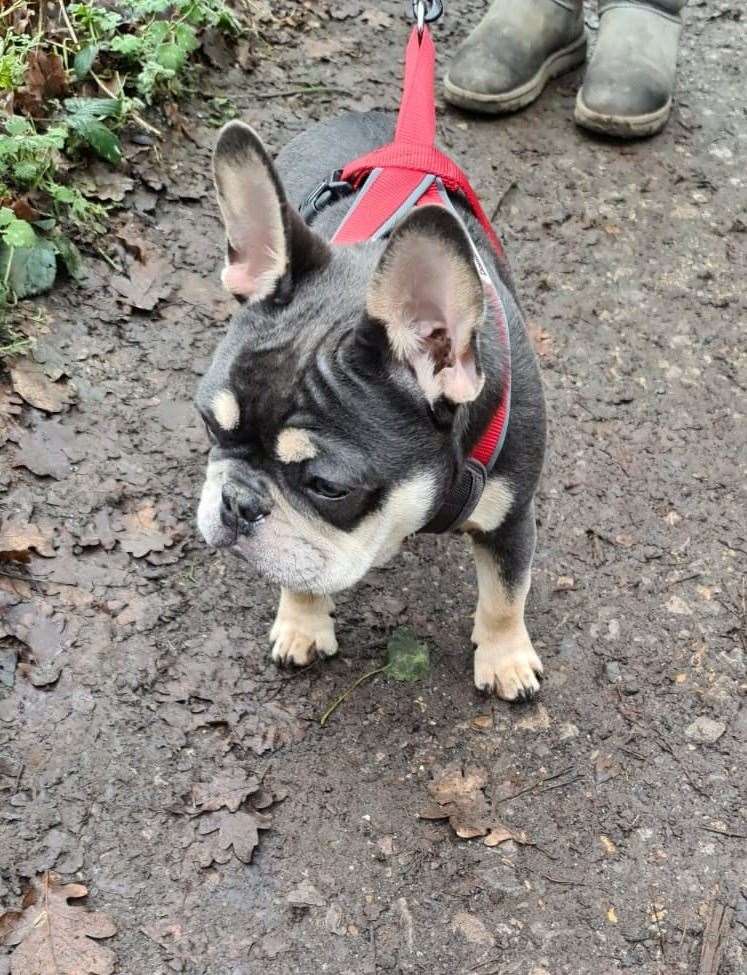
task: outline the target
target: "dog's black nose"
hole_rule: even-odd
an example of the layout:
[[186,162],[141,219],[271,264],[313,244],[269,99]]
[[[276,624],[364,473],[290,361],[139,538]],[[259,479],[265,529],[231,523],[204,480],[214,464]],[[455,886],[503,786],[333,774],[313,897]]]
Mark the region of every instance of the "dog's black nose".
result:
[[271,502],[268,494],[258,486],[248,486],[230,481],[223,485],[221,496],[221,519],[224,525],[238,532],[249,530],[271,512]]

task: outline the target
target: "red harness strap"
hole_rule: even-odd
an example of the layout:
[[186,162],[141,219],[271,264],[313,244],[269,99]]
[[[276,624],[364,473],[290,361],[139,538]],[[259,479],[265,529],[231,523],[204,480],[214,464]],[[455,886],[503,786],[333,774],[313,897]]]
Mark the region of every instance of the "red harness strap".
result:
[[[357,199],[332,238],[334,244],[348,244],[383,236],[413,206],[425,204],[451,205],[446,191],[461,194],[486,233],[499,259],[504,260],[503,247],[464,172],[435,146],[436,126],[434,81],[435,71],[435,49],[429,29],[426,25],[421,36],[413,27],[407,47],[403,93],[393,142],[348,163],[339,177],[358,191]],[[503,304],[473,244],[475,260],[504,345],[504,370],[501,399],[480,439],[471,452],[462,474],[444,508],[425,529],[431,531],[443,531],[465,520],[479,501],[487,476],[502,447],[508,425],[511,387],[510,340]]]

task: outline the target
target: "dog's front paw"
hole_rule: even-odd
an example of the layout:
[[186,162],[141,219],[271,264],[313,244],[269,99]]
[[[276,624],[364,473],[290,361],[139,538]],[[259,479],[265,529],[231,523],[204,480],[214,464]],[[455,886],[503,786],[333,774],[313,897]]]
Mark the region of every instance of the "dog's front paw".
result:
[[532,645],[528,635],[526,631],[498,642],[483,642],[478,644],[474,658],[474,678],[476,687],[480,690],[494,692],[500,697],[508,701],[529,700],[538,692],[543,671],[543,665]]
[[333,607],[331,599],[307,594],[295,594],[283,589],[277,615],[269,636],[272,643],[272,659],[282,665],[306,666],[318,657],[328,657],[337,653],[338,646],[334,630],[334,620],[330,614]]

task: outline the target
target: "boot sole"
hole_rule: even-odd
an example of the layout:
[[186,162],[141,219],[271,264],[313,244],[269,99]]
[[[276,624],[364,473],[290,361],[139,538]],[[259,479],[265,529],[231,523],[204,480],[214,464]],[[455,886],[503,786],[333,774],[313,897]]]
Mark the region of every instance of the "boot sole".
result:
[[617,116],[598,113],[588,108],[583,101],[581,89],[577,96],[574,116],[577,124],[589,130],[603,134],[627,139],[647,137],[657,133],[663,129],[670,115],[673,103],[672,96],[663,107],[655,112],[638,116]]
[[514,112],[528,105],[537,99],[551,79],[573,69],[585,61],[587,48],[587,34],[585,29],[581,36],[570,45],[556,52],[545,61],[537,72],[528,82],[509,91],[498,94],[489,94],[472,91],[458,87],[451,82],[447,74],[445,81],[445,100],[458,107],[485,114],[502,114]]

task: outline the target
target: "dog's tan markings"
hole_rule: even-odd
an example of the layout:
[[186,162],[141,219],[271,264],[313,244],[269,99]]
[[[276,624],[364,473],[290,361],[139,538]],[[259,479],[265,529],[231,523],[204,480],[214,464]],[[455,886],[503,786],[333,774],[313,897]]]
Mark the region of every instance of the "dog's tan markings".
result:
[[212,413],[216,421],[223,430],[228,431],[234,430],[238,426],[240,417],[240,410],[238,402],[234,394],[229,389],[222,389],[215,395],[211,404]]
[[479,595],[472,638],[476,646],[474,661],[474,681],[479,690],[493,691],[506,700],[514,700],[521,696],[532,696],[539,688],[538,676],[543,672],[542,662],[534,650],[524,622],[524,608],[530,584],[529,572],[510,592],[505,586],[492,555],[476,543],[474,549],[478,581]]
[[284,463],[296,463],[311,459],[316,456],[317,450],[309,435],[305,430],[297,428],[285,428],[278,436],[276,446],[276,454],[279,460]]
[[272,657],[277,663],[307,666],[318,656],[325,657],[336,655],[338,646],[334,631],[334,622],[331,616],[333,605],[331,597],[304,593],[295,593],[283,588],[275,621],[270,632],[270,639],[273,643]]
[[478,504],[473,513],[463,527],[463,531],[470,532],[476,531],[487,532],[493,531],[502,524],[511,508],[514,499],[512,491],[507,481],[503,478],[493,478],[488,481]]

